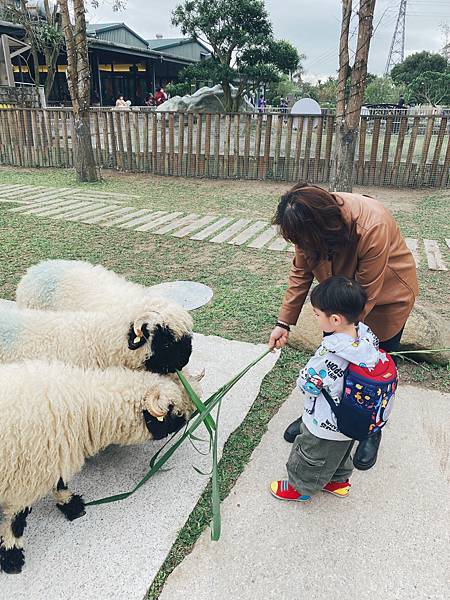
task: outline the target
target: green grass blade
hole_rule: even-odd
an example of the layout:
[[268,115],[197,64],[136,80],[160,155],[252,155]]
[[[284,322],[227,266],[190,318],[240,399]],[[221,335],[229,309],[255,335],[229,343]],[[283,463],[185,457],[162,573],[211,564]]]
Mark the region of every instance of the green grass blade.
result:
[[[182,372],[177,370],[177,374],[181,381],[190,399],[196,407],[197,411],[201,413],[205,410],[205,406],[200,398],[193,389],[188,381]],[[212,416],[208,415],[204,422],[207,429],[210,435],[212,435],[212,432],[216,429],[216,425],[214,420]]]
[[[218,470],[217,448],[218,440],[218,430],[216,430],[213,441],[212,476],[212,492],[211,494],[212,510],[211,537],[212,541],[218,541],[220,537],[221,531],[220,497],[220,486]],[[218,424],[221,405],[221,400],[218,405],[217,415],[216,418]]]

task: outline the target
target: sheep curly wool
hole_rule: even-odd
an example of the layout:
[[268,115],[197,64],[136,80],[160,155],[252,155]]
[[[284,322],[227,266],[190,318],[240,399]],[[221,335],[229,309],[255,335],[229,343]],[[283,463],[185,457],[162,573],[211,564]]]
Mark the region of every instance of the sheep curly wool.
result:
[[[152,337],[152,357],[147,361],[146,368],[155,372],[164,373],[171,372],[187,364],[192,350],[192,319],[189,313],[173,301],[156,297],[145,287],[128,281],[122,277],[100,265],[94,265],[83,261],[49,260],[30,267],[19,283],[16,293],[16,299],[19,307],[56,311],[83,311],[105,313],[116,310],[116,314],[129,314],[125,308],[138,305],[142,315],[154,315],[151,320],[153,331],[148,326],[148,321],[130,319],[129,324],[134,322],[133,332],[130,328],[129,345],[131,350],[147,344],[146,339]],[[109,329],[107,322],[105,314],[105,329]]]
[[95,367],[122,366],[132,369],[144,369],[155,372],[166,373],[181,369],[188,363],[192,349],[191,337],[192,323],[190,315],[176,304],[163,299],[153,299],[150,312],[147,301],[125,305],[120,309],[111,309],[103,313],[97,312],[42,311],[31,309],[0,307],[0,362],[13,362],[24,359],[41,358],[56,359],[82,367]]
[[[0,365],[0,412],[2,419],[0,444],[0,568],[9,573],[20,572],[24,562],[22,538],[27,516],[33,504],[52,491],[61,511],[71,520],[84,514],[84,503],[81,496],[72,494],[66,485],[76,473],[80,471],[87,457],[93,456],[110,444],[127,445],[142,443],[155,437],[152,433],[153,425],[160,422],[156,418],[165,415],[169,432],[178,430],[191,415],[193,407],[177,375],[163,375],[114,367],[103,370],[85,369],[57,362],[25,361]],[[198,389],[196,378],[188,376],[192,386]]]

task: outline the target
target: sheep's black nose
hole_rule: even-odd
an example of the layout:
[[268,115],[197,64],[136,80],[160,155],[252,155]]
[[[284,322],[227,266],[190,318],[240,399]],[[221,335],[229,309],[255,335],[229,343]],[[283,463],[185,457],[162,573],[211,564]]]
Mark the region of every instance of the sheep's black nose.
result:
[[181,370],[189,361],[192,351],[192,337],[186,334],[177,339],[171,329],[157,325],[152,334],[152,339],[151,346],[152,354],[145,362],[145,366],[146,370],[162,374],[173,373],[177,370]]
[[174,416],[172,412],[174,407],[170,405],[168,413],[162,421],[160,421],[146,410],[142,411],[147,428],[152,435],[153,439],[158,440],[165,438],[170,434],[178,431],[186,424],[186,419],[181,416]]

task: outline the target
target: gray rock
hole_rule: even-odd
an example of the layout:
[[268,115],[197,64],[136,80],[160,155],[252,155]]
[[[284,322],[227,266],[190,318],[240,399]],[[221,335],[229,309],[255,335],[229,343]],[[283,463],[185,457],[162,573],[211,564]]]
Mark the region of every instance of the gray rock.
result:
[[[411,355],[412,359],[424,360],[431,363],[445,365],[450,363],[450,352],[419,353],[421,351],[435,349],[450,348],[450,327],[445,319],[427,307],[416,304],[406,324],[404,333],[402,338],[401,349],[406,350],[418,350],[417,354]],[[310,351],[315,351],[320,343],[322,337],[322,333],[314,316],[310,303],[307,301],[303,309],[296,326],[292,327],[289,339],[289,345],[295,348]]]
[[[221,85],[217,85],[213,87],[203,87],[198,90],[192,95],[186,95],[182,97],[176,96],[168,100],[158,107],[156,111],[167,112],[215,113],[224,113],[224,93]],[[240,112],[254,112],[254,106],[246,99],[242,97],[240,108]],[[238,89],[232,86],[231,89],[232,96],[235,97]]]

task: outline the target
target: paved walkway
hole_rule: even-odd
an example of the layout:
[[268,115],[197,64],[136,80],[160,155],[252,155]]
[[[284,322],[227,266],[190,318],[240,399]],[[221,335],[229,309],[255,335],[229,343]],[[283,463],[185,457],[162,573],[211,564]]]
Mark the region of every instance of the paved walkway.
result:
[[[141,232],[149,232],[155,235],[167,235],[177,238],[188,238],[192,240],[220,244],[226,243],[231,245],[248,247],[258,250],[285,251],[292,252],[293,246],[284,241],[277,233],[276,228],[265,221],[223,216],[219,215],[161,211],[124,206],[122,202],[123,195],[109,192],[93,192],[63,188],[48,188],[36,186],[5,185],[0,185],[0,203],[15,203],[20,205],[9,210],[15,213],[84,223],[107,227],[114,227]],[[414,256],[418,266],[428,265],[430,270],[445,271],[449,270],[446,261],[450,246],[450,239],[446,240],[448,247],[443,249],[437,240],[407,238],[406,241]]]
[[449,410],[450,396],[413,387],[403,387],[400,391],[392,419],[384,434],[378,463],[371,471],[354,473],[350,497],[342,499],[323,493],[306,504],[281,502],[271,496],[268,489],[270,480],[285,476],[285,464],[290,447],[282,438],[283,429],[300,411],[300,401],[294,393],[269,424],[269,429],[229,496],[222,502],[222,536],[219,542],[211,542],[209,530],[203,533],[191,552],[168,578],[159,600],[223,600],[227,598],[243,600],[328,600],[333,599],[364,600],[443,600],[449,598],[448,575],[449,492],[450,469],[449,454]]

